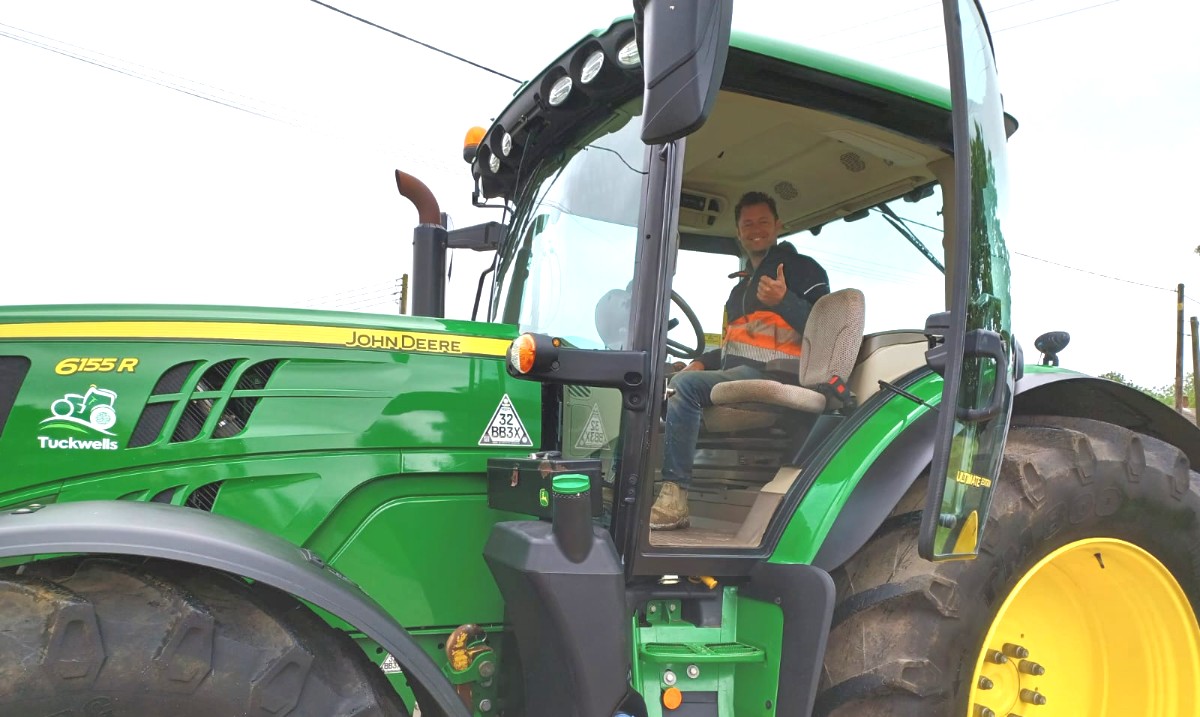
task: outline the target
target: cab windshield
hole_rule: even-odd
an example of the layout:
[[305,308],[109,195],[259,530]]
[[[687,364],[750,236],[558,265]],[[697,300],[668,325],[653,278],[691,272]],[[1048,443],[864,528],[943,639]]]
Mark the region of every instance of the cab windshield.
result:
[[517,198],[517,209],[501,254],[492,314],[498,322],[517,324],[521,330],[556,336],[577,348],[618,350],[624,348],[629,322],[629,291],[634,271],[635,244],[645,150],[640,138],[640,123],[632,120],[641,109],[636,105],[617,110],[585,138],[543,162]]

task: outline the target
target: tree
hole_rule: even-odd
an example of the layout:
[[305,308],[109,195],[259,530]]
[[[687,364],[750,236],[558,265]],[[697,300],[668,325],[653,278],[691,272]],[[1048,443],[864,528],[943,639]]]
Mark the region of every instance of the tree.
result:
[[[1151,388],[1140,386],[1130,381],[1121,372],[1106,372],[1099,377],[1108,379],[1136,389],[1169,406],[1174,407],[1174,382],[1157,387]],[[1195,373],[1185,375],[1184,388],[1184,395],[1186,400],[1190,405],[1192,395],[1194,397]]]

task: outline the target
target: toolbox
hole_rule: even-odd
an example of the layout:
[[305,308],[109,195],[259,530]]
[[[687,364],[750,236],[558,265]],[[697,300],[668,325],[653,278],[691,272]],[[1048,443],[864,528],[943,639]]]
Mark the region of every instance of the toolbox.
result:
[[557,453],[534,454],[524,458],[489,458],[487,464],[487,492],[489,508],[520,513],[547,519],[552,516],[552,481],[555,476],[565,474],[578,474],[586,476],[590,483],[591,512],[594,517],[602,514],[602,468],[600,459],[564,459]]

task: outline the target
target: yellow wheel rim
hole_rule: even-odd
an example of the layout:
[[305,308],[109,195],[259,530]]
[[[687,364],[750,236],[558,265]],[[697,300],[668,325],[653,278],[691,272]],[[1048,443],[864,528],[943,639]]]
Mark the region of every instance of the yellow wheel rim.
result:
[[1071,543],[1046,556],[1021,578],[1000,608],[988,632],[976,663],[968,709],[969,717],[1023,717],[1155,715],[1159,717],[1194,715],[1200,694],[1200,627],[1183,591],[1168,569],[1148,552],[1128,542],[1104,537]]

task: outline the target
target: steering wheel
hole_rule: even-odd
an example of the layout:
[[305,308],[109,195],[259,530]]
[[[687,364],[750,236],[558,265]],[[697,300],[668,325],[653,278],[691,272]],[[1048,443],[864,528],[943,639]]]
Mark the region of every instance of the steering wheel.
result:
[[[671,291],[671,299],[679,308],[687,319],[695,335],[694,340],[694,346],[689,346],[668,338],[666,342],[667,347],[673,355],[687,359],[697,359],[704,353],[705,342],[703,329],[694,311],[682,298],[677,292]],[[674,327],[670,326],[668,330]]]

